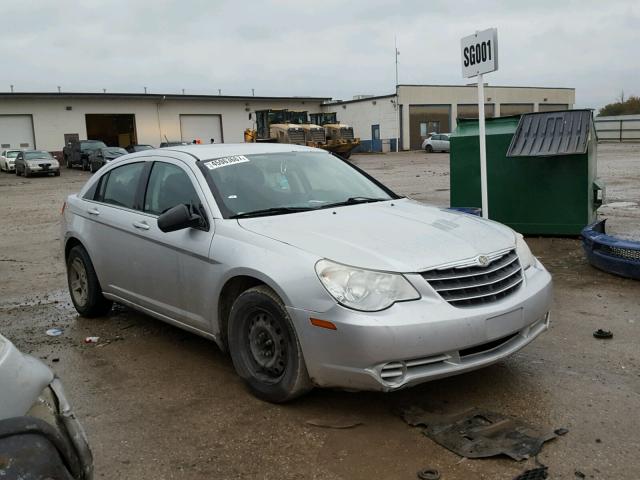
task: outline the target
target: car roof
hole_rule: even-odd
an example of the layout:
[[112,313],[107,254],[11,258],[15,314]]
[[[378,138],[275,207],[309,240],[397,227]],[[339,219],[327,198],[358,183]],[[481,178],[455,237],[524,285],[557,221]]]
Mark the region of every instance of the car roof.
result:
[[[310,151],[323,152],[325,150],[303,146],[290,144],[268,143],[239,143],[235,144],[198,144],[180,146],[168,147],[156,150],[160,152],[175,151],[186,153],[196,160],[205,160],[236,155],[245,155],[269,153],[304,152]],[[152,150],[147,150],[143,153],[149,154]]]

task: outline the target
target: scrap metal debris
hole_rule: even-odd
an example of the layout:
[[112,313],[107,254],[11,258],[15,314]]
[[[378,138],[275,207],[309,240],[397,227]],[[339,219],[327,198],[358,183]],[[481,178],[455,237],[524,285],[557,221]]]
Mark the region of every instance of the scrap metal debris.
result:
[[363,422],[357,419],[352,417],[338,416],[332,416],[328,417],[309,419],[305,423],[309,425],[323,428],[342,429],[347,429],[356,427],[363,424]]
[[428,468],[426,469],[420,470],[417,474],[418,479],[423,480],[439,480],[441,477],[439,471],[436,469],[432,469]]
[[613,337],[613,333],[610,331],[605,330],[601,329],[597,329],[593,334],[594,337],[598,339],[610,339]]
[[480,408],[472,408],[456,414],[448,415],[433,414],[416,407],[410,407],[402,412],[402,417],[409,425],[423,427],[423,434],[449,450],[463,457],[472,458],[481,458],[504,454],[515,460],[520,461],[534,456],[541,450],[543,443],[557,437],[556,433],[550,430],[541,431],[518,419],[511,418],[504,415]]
[[515,477],[514,480],[540,480],[548,478],[548,467],[544,466],[543,466],[527,470]]

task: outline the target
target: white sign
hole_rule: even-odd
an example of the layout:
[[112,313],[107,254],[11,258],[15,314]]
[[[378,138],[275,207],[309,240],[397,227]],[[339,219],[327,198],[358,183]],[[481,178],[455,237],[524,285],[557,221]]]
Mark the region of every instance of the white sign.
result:
[[461,47],[462,69],[463,77],[468,78],[482,74],[498,70],[498,53],[497,32],[497,28],[491,28],[466,37],[462,38],[461,43]]
[[203,164],[209,169],[212,170],[226,166],[241,163],[249,162],[250,161],[247,157],[240,155],[234,156],[224,157],[208,161]]

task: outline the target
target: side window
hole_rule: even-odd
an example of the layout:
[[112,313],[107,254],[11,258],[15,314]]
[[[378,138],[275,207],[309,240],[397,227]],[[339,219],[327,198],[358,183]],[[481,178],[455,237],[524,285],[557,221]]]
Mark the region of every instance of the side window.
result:
[[178,166],[172,164],[156,161],[153,165],[149,179],[144,204],[144,211],[158,216],[176,205],[182,204],[199,206],[201,202],[187,173]]
[[135,203],[136,193],[139,182],[145,163],[139,162],[122,166],[114,169],[109,172],[108,177],[102,180],[100,188],[100,199],[102,202],[132,209],[136,208]]

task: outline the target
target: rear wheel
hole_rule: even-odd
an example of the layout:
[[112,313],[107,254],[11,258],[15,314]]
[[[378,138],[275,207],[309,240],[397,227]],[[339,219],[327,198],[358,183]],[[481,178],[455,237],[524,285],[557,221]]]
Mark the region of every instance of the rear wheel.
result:
[[102,316],[109,312],[112,306],[112,302],[104,297],[96,274],[94,268],[87,252],[82,246],[78,245],[70,250],[67,260],[67,274],[69,290],[73,304],[77,311],[83,316],[90,318]]
[[280,403],[291,400],[307,392],[312,388],[298,339],[288,314],[282,301],[275,292],[266,286],[262,285],[250,289],[242,293],[233,304],[230,314],[228,331],[229,349],[236,372],[247,384],[254,395],[269,402]]
[[428,153],[433,153],[433,147],[431,145],[427,145],[425,148],[425,151]]

